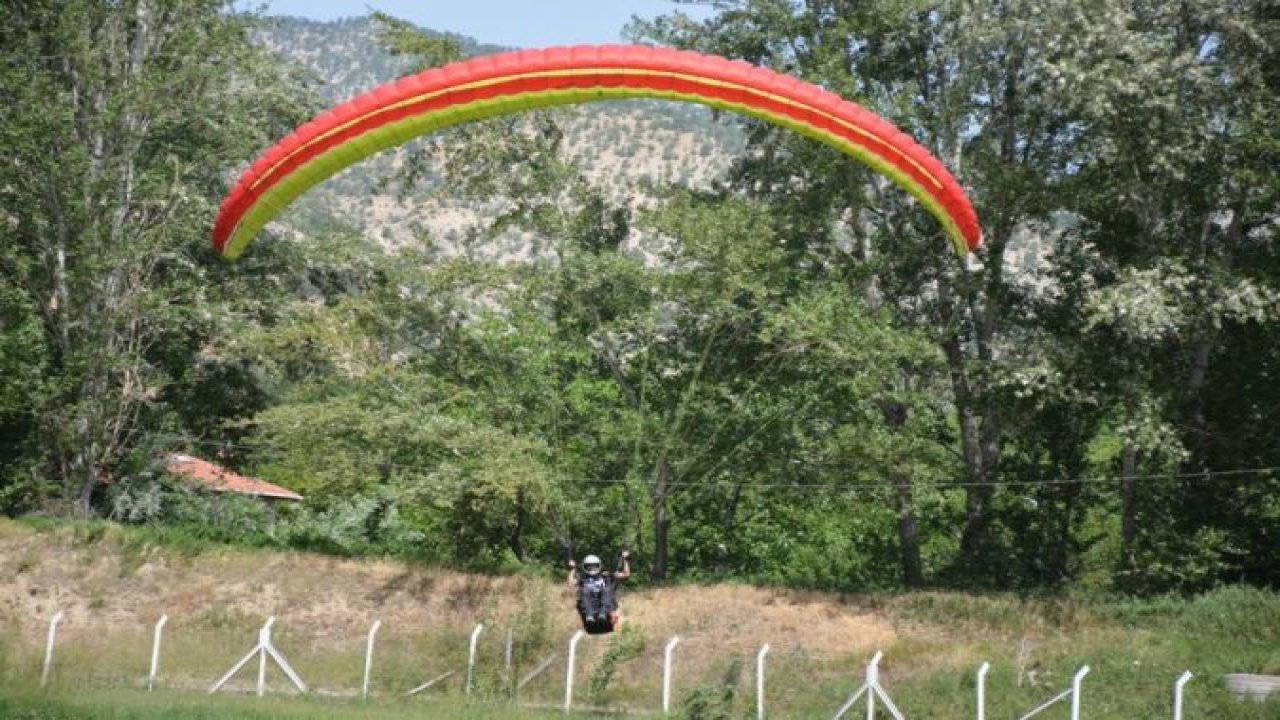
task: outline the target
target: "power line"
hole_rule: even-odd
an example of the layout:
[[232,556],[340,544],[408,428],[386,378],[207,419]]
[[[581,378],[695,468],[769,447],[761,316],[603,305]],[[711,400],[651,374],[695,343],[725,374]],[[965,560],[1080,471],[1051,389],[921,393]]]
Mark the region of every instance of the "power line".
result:
[[[1148,474],[1127,476],[1111,475],[1039,479],[978,481],[918,480],[912,484],[917,489],[958,489],[988,487],[1026,487],[1115,484],[1125,479],[1137,481],[1183,481],[1206,482],[1229,478],[1254,476],[1264,480],[1273,475],[1280,475],[1280,466],[1241,468],[1227,470]],[[892,487],[886,482],[860,482],[827,483],[817,482],[750,482],[745,484],[752,488],[769,489],[828,491],[883,491]],[[267,446],[259,446],[175,438],[174,439],[191,445],[269,453],[277,449]],[[739,483],[727,480],[690,481],[669,480],[665,486],[676,488],[703,488],[730,487]],[[428,471],[433,468],[425,465],[371,460],[367,464],[380,468],[419,471]],[[604,486],[627,486],[629,481],[623,479],[594,478],[575,478],[573,483]]]
[[[971,481],[914,481],[913,488],[935,488],[1014,487],[1051,486],[1118,483],[1124,477],[1120,476],[1100,476],[1063,479]],[[839,483],[772,482],[751,482],[745,484],[757,488],[804,489],[823,490],[848,489],[867,489],[882,490],[893,489],[888,483],[861,482]],[[1270,467],[1201,473],[1162,474],[1131,477],[1136,480],[1215,480],[1221,477],[1247,475],[1266,475],[1280,471],[1280,467]],[[668,481],[666,485],[672,487],[710,487],[735,485],[732,481],[714,480],[710,481]],[[624,480],[581,478],[578,482],[606,485],[622,485]]]

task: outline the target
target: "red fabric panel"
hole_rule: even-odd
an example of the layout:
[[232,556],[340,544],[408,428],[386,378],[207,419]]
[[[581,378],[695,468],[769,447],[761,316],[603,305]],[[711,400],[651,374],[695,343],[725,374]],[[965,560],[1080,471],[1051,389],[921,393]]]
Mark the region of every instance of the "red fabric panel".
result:
[[[962,189],[942,164],[920,145],[878,115],[809,83],[739,61],[666,48],[615,46],[579,46],[520,51],[472,59],[397,80],[331,109],[302,126],[264,153],[232,188],[220,209],[214,228],[214,245],[220,252],[242,216],[272,184],[320,154],[367,131],[413,115],[490,98],[568,88],[617,87],[671,91],[732,102],[789,117],[843,137],[879,155],[929,191],[956,221],[972,250],[981,238],[976,216]],[[563,70],[565,74],[510,77]],[[840,121],[865,130],[867,134],[849,130]],[[610,68],[634,71],[611,73]]]

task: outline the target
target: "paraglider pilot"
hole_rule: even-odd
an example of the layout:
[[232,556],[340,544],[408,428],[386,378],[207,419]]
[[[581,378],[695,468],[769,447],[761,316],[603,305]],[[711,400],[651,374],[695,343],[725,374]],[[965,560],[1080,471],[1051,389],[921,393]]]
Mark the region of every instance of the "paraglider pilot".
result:
[[622,551],[620,567],[617,571],[606,571],[602,569],[600,557],[588,554],[583,560],[583,573],[579,575],[574,559],[569,559],[568,585],[578,588],[577,607],[587,634],[599,634],[612,632],[619,620],[617,593],[618,582],[630,576],[629,551]]

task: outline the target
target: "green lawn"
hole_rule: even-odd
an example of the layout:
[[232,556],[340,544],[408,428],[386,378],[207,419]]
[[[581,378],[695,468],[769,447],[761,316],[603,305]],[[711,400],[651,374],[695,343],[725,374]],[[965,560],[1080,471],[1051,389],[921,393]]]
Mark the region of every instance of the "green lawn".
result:
[[313,697],[266,697],[170,691],[147,692],[125,689],[102,689],[62,690],[51,694],[27,687],[16,691],[0,689],[0,718],[7,720],[345,720],[388,720],[432,718],[436,720],[498,720],[516,717],[532,720],[564,717],[563,712],[522,708],[503,703],[469,703],[457,698],[410,698],[378,701],[370,704],[346,700],[329,700]]

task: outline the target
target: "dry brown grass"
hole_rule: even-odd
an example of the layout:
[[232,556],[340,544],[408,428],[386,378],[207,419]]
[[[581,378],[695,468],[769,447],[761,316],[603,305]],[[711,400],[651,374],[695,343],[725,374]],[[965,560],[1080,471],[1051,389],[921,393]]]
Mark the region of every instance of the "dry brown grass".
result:
[[[205,688],[251,647],[255,631],[268,616],[276,616],[276,643],[315,686],[348,689],[358,686],[365,635],[373,619],[381,619],[376,686],[408,688],[446,670],[464,666],[468,634],[478,622],[486,625],[480,648],[491,676],[499,670],[507,628],[514,628],[518,639],[517,674],[554,651],[564,657],[564,642],[578,628],[571,589],[549,578],[473,575],[382,560],[353,560],[306,553],[219,549],[191,555],[128,541],[116,529],[86,540],[69,527],[41,531],[0,520],[0,570],[9,581],[0,585],[0,628],[15,640],[7,650],[11,666],[30,676],[36,672],[49,616],[64,611],[55,676],[65,682],[113,682],[136,685],[145,678],[152,626],[162,614],[168,614],[162,671],[167,686]],[[660,672],[662,646],[670,636],[679,635],[678,664],[682,685],[715,684],[751,661],[761,644],[771,643],[773,662],[803,663],[808,667],[843,666],[895,641],[896,633],[886,614],[856,598],[728,584],[623,590],[623,620],[646,641],[643,653],[620,666],[613,684],[615,701],[645,703]],[[610,638],[590,638],[578,648],[584,687],[609,646]],[[531,685],[530,694],[554,696],[557,681]]]
[[[84,624],[145,629],[162,614],[209,626],[251,629],[273,614],[282,628],[320,643],[347,643],[363,634],[375,617],[387,626],[419,631],[448,628],[464,634],[477,623],[506,627],[514,617],[546,607],[551,636],[570,635],[576,626],[571,590],[550,580],[518,576],[473,575],[382,560],[354,560],[304,553],[224,549],[187,557],[151,547],[125,553],[112,541],[77,544],[66,531],[23,532],[11,523],[0,523],[0,567],[9,580],[0,587],[0,622],[21,628],[61,610],[66,614],[65,629]],[[859,653],[887,645],[896,635],[886,616],[857,601],[829,595],[727,584],[623,591],[624,616],[653,640],[679,634],[691,652],[704,638],[724,647],[756,648],[766,642],[823,656]]]
[[[358,561],[311,554],[222,549],[197,553],[141,545],[136,535],[64,525],[42,531],[0,519],[0,684],[36,686],[48,617],[60,609],[67,614],[59,636],[52,683],[61,688],[144,687],[153,625],[161,613],[168,613],[160,686],[205,690],[251,648],[257,629],[269,614],[277,617],[275,642],[313,688],[323,695],[359,693],[365,634],[374,617],[382,619],[373,683],[375,695],[385,700],[446,671],[465,669],[468,636],[476,623],[484,623],[476,687],[487,697],[502,695],[507,682],[501,660],[508,627],[517,632],[514,676],[522,675],[554,651],[560,658],[545,675],[521,692],[519,701],[557,706],[563,693],[565,643],[577,628],[571,589],[549,577],[472,575],[387,561]],[[672,635],[680,635],[675,677],[677,699],[705,690],[737,689],[736,711],[750,710],[755,651],[769,642],[770,717],[826,717],[859,684],[865,660],[881,648],[884,683],[912,718],[966,715],[974,669],[984,660],[992,662],[992,715],[1016,716],[1066,685],[1075,669],[1086,662],[1098,670],[1090,679],[1090,704],[1106,717],[1154,717],[1163,715],[1169,681],[1186,667],[1210,676],[1247,667],[1276,667],[1274,644],[1257,643],[1228,622],[1241,604],[1275,618],[1274,602],[1239,590],[1199,604],[1173,605],[1167,600],[1094,607],[1059,598],[1036,599],[954,593],[849,596],[722,584],[623,590],[623,615],[629,637],[643,639],[643,649],[611,665],[606,654],[624,636],[592,637],[579,645],[578,685],[583,702],[653,712],[657,705],[663,646]],[[1200,716],[1255,720],[1246,706],[1204,690]],[[242,692],[253,686],[253,666],[229,686]],[[586,692],[611,667],[611,682],[593,697]],[[431,694],[460,692],[460,675]],[[280,673],[271,672],[272,692],[287,690]]]
[[830,594],[763,588],[733,584],[648,589],[624,597],[624,609],[629,619],[661,636],[680,635],[688,647],[704,639],[722,648],[727,646],[753,650],[768,642],[775,650],[789,649],[823,657],[856,654],[884,646],[895,638],[895,631],[886,617],[853,599],[843,599]]

